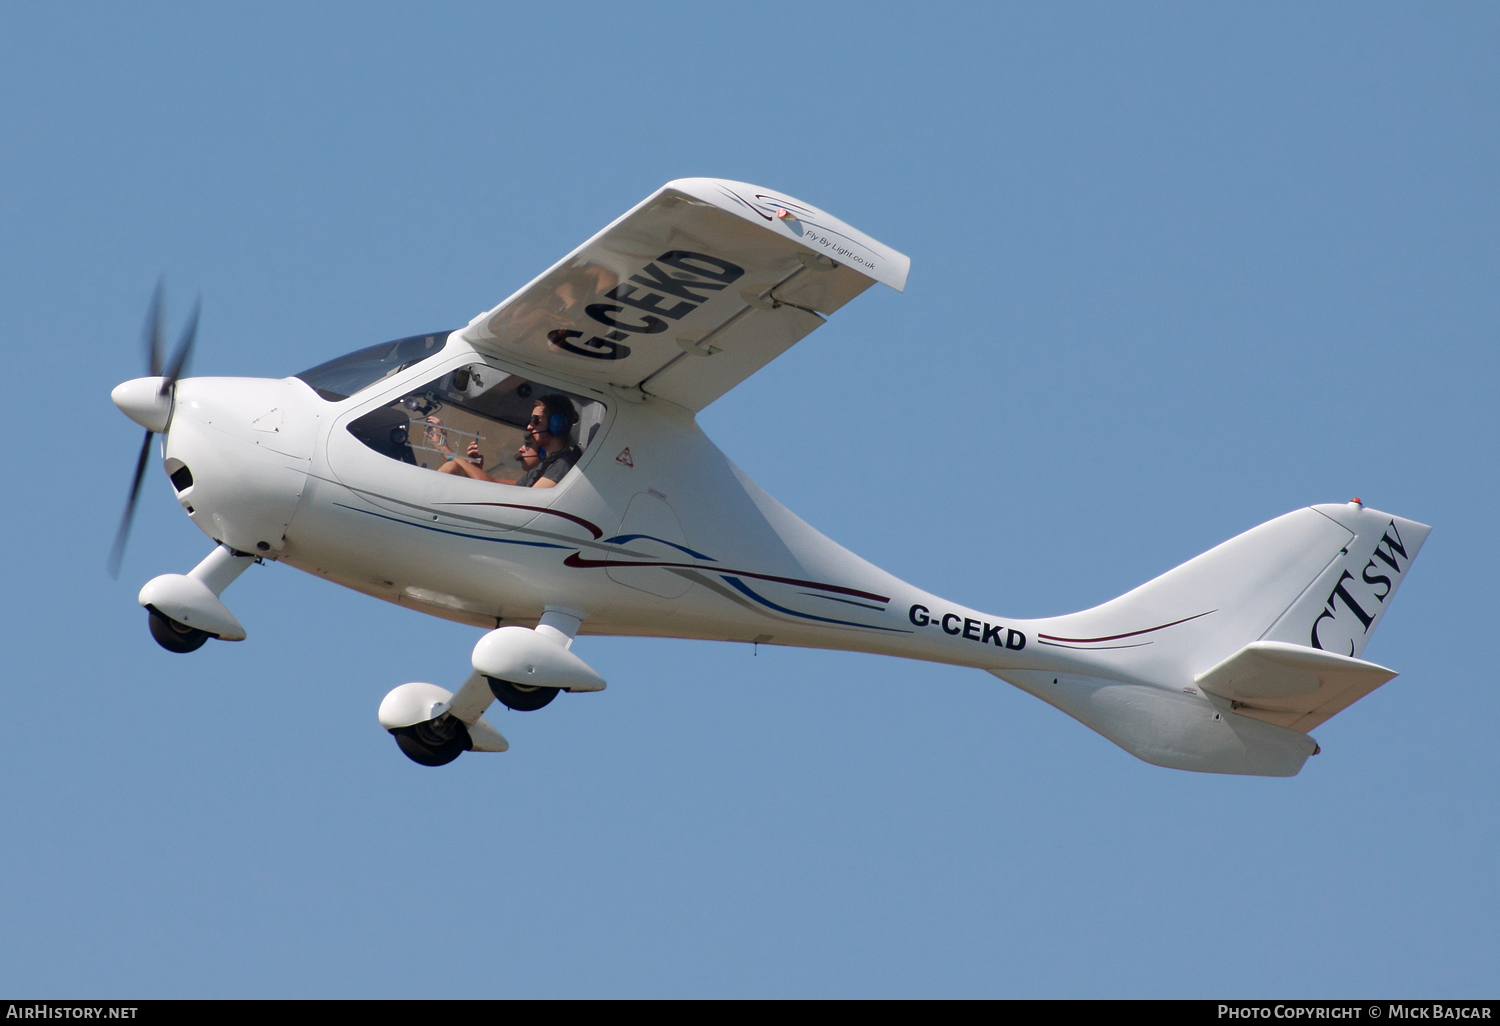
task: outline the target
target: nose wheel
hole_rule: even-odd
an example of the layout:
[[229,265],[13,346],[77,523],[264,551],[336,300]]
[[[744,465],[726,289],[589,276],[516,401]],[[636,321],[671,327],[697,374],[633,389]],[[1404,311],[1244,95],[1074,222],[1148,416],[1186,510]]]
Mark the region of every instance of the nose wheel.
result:
[[166,616],[153,607],[148,607],[150,635],[164,648],[175,653],[187,653],[196,651],[212,636],[203,630],[190,627]]

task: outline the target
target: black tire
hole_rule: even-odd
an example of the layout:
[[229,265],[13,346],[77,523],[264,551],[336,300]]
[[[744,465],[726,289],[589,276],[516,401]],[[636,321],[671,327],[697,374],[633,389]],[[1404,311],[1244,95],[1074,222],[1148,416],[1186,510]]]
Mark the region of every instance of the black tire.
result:
[[445,715],[437,719],[389,731],[395,736],[398,746],[407,757],[421,765],[433,767],[447,765],[472,748],[472,740],[463,722],[449,715]]
[[148,607],[149,628],[152,636],[162,647],[171,652],[183,654],[195,651],[203,645],[212,635],[200,629],[192,628],[171,619],[152,607]]
[[496,678],[485,677],[495,698],[508,708],[515,711],[534,711],[542,708],[554,700],[559,692],[558,688],[544,687],[529,687]]

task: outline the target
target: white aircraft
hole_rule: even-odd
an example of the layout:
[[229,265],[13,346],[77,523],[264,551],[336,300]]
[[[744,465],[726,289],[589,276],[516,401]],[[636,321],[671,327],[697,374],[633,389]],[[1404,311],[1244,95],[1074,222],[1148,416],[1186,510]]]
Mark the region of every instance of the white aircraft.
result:
[[981,668],[1059,708],[1143,760],[1163,766],[1218,773],[1294,775],[1319,747],[1307,732],[1396,675],[1359,657],[1431,529],[1351,502],[1300,509],[1248,531],[1112,601],[1072,615],[1030,620],[966,609],[899,580],[822,536],[758,487],[701,433],[694,415],[877,282],[903,290],[910,260],[821,210],[778,193],[731,181],[692,178],[667,184],[508,299],[462,328],[375,345],[285,379],[180,378],[196,331],[196,311],[171,361],[163,361],[160,290],[147,323],[151,374],[117,386],[112,400],[148,432],[111,563],[116,572],[155,432],[162,434],[164,467],[180,505],[217,547],[191,572],[154,577],[139,593],[155,639],[174,653],[247,636],[219,596],[252,562],[273,559],[381,599],[486,630],[472,653],[473,673],[453,692],[429,683],[402,683],[383,699],[378,718],[409,758],[439,766],[467,751],[506,751],[508,743],[482,715],[493,699],[514,710],[539,710],[560,692],[602,691],[606,681],[573,650],[578,634],[650,635],[851,650]]

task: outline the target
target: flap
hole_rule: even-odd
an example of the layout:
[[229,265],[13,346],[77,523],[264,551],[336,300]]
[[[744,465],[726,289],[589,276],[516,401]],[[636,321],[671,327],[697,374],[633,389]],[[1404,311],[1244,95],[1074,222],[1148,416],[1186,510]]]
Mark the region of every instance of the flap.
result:
[[1397,675],[1396,671],[1349,656],[1282,642],[1256,640],[1195,679],[1202,690],[1232,701],[1238,713],[1290,728],[1306,732]]
[[697,412],[809,333],[833,312],[878,281],[903,290],[910,260],[826,213],[794,199],[741,183],[711,179],[684,179],[667,184],[502,304],[472,321],[461,334],[473,345],[502,359],[600,385],[658,396]]

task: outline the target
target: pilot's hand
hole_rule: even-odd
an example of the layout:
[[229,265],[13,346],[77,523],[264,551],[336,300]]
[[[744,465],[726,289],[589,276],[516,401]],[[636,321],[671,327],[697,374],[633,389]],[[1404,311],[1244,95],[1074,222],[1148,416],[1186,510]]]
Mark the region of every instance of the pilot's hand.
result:
[[429,426],[425,432],[427,440],[437,448],[444,451],[449,451],[446,446],[446,432],[443,428],[441,419],[434,415],[426,418],[426,422]]
[[477,441],[471,441],[468,445],[467,450],[467,454],[470,461],[476,465],[482,467],[484,458],[480,453]]

